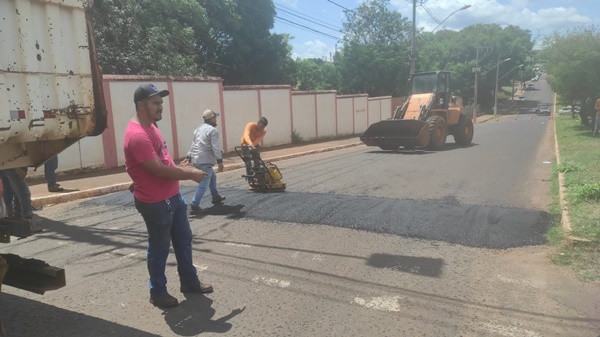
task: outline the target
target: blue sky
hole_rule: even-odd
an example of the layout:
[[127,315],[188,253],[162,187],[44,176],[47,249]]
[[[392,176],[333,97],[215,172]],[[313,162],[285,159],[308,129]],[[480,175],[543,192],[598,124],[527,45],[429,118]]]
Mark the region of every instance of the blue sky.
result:
[[[593,25],[600,26],[600,0],[417,0],[416,25],[429,32],[438,26],[438,21],[444,23],[436,30],[445,29],[459,30],[470,25],[480,23],[494,23],[503,26],[512,25],[531,30],[533,39],[538,41],[555,31],[564,31],[577,27]],[[364,0],[273,0],[277,11],[273,33],[288,33],[295,38],[290,42],[293,47],[293,56],[305,58],[328,58],[335,49],[335,44],[342,35],[335,29],[341,29],[344,18],[344,8],[356,9]],[[412,0],[390,0],[390,9],[398,11],[412,22]],[[448,17],[451,13],[465,5],[472,5],[468,9],[459,11]],[[295,23],[305,26],[299,28]]]

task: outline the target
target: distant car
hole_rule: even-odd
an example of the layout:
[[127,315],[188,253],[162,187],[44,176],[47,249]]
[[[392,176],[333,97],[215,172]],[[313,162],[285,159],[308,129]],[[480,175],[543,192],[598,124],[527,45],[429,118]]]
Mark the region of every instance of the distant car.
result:
[[548,105],[544,104],[539,104],[536,110],[537,115],[543,116],[544,115],[550,116],[551,115],[551,111]]
[[[559,116],[565,115],[569,115],[572,114],[572,107],[570,106],[566,106],[562,108],[558,111]],[[576,109],[575,111],[577,111]]]
[[525,101],[525,97],[524,96],[520,96],[518,97],[519,101]]
[[526,89],[527,90],[534,90],[534,85],[530,83],[531,84],[527,84]]

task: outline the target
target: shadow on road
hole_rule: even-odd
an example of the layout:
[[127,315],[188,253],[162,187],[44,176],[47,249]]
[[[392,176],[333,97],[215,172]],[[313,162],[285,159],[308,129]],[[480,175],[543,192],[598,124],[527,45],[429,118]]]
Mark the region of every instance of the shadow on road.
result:
[[394,270],[431,277],[440,277],[442,273],[442,269],[444,265],[443,259],[439,258],[434,258],[398,255],[382,254],[376,254],[371,255],[367,262],[367,265],[374,267]]
[[159,337],[159,335],[150,333],[92,316],[64,309],[43,303],[3,292],[0,302],[0,318],[5,326],[6,336],[15,337],[48,336],[77,336],[96,337],[117,336],[140,337]]
[[186,299],[181,302],[177,307],[171,309],[165,310],[164,317],[166,322],[174,333],[181,336],[196,336],[199,334],[207,332],[224,333],[228,331],[232,328],[232,324],[227,321],[243,312],[245,308],[231,310],[231,313],[215,320],[212,319],[216,312],[212,306],[213,300],[205,296],[193,294],[194,295],[185,295]]

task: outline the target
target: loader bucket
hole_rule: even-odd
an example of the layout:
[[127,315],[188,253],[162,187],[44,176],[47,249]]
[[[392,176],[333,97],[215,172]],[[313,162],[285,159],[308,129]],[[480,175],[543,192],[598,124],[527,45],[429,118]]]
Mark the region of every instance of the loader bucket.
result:
[[418,120],[392,119],[388,119],[372,124],[360,137],[361,141],[368,146],[377,146],[384,150],[394,150],[401,146],[411,149],[417,147],[424,147],[428,146],[430,137],[427,123]]

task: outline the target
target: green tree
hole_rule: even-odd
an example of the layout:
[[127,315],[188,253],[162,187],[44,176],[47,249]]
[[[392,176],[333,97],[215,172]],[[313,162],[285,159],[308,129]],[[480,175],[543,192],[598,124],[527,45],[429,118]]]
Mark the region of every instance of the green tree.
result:
[[204,38],[199,36],[203,41],[200,55],[209,75],[222,77],[225,83],[230,85],[253,84],[291,84],[294,73],[294,63],[291,57],[291,47],[288,42],[290,37],[284,34],[271,34],[269,30],[273,27],[274,20],[276,13],[272,0],[198,0],[206,10],[209,24]]
[[600,54],[600,32],[596,26],[590,26],[576,29],[562,34],[557,32],[544,40],[544,47],[540,55],[541,59],[545,62],[545,70],[549,75],[547,79],[553,91],[557,93],[561,103],[573,105],[582,103],[581,119],[582,123],[587,124],[589,118],[582,118],[595,115],[593,105],[596,98],[600,97]]
[[[455,93],[464,97],[467,101],[473,97],[474,87],[474,76],[473,69],[477,64],[477,49],[479,49],[479,61],[478,65],[482,71],[480,78],[478,99],[479,103],[485,106],[492,106],[495,87],[496,64],[500,61],[510,57],[510,61],[502,62],[500,69],[500,77],[521,64],[526,68],[533,46],[530,32],[514,26],[510,26],[503,28],[496,24],[476,24],[457,32],[445,30],[438,31],[434,34],[421,32],[417,37],[418,45],[417,71],[446,70],[452,71],[452,88]],[[522,74],[515,69],[500,80],[500,85],[510,85],[512,80],[520,80]]]
[[202,73],[196,62],[197,55],[196,48],[195,31],[206,24],[203,8],[194,0],[95,0],[91,10],[99,61],[104,73],[121,74],[187,75],[197,75]]
[[363,3],[354,11],[346,12],[346,18],[343,23],[344,31],[344,39],[342,51],[335,54],[335,64],[340,77],[338,90],[343,93],[367,93],[372,96],[393,95],[405,94],[406,83],[410,70],[409,49],[411,34],[411,27],[407,19],[397,12],[389,10],[389,0],[371,0]]
[[336,71],[333,63],[316,58],[311,59],[296,59],[296,77],[295,90],[335,90],[337,82],[336,77]]

